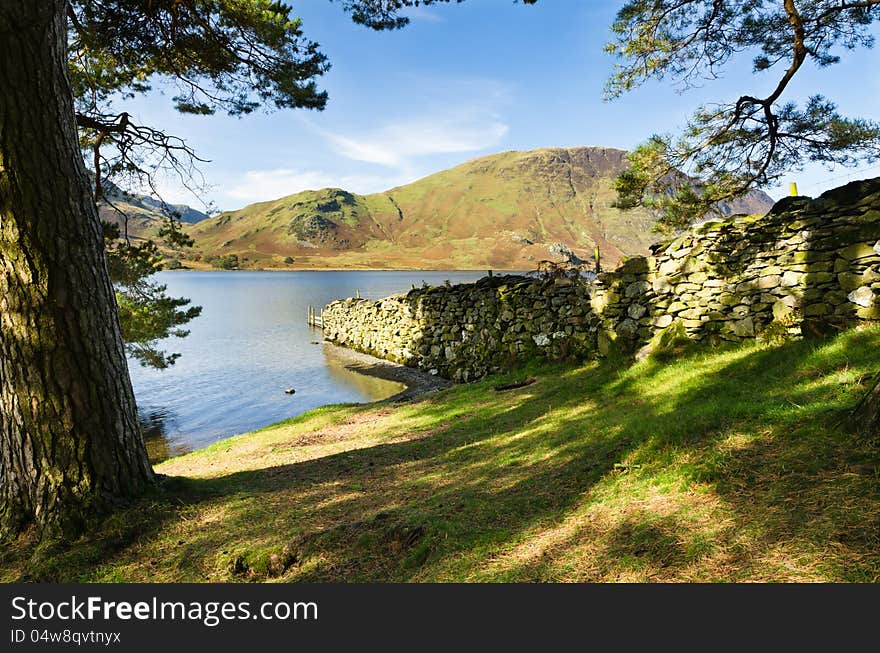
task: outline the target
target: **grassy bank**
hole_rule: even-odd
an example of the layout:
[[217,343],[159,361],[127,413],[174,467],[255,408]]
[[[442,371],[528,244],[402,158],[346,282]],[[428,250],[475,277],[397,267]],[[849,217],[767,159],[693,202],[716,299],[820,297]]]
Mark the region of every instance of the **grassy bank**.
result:
[[[755,345],[714,352],[684,352],[673,361],[648,360],[628,368],[610,363],[543,367],[450,389],[407,405],[329,406],[300,417],[163,463],[156,470],[169,477],[160,494],[102,523],[94,535],[69,545],[35,551],[25,538],[0,556],[1,580],[162,581],[880,581],[880,448],[878,442],[854,436],[841,421],[880,366],[880,326],[821,343],[795,342],[772,347]],[[497,393],[492,387],[528,375],[537,381],[526,387]]]

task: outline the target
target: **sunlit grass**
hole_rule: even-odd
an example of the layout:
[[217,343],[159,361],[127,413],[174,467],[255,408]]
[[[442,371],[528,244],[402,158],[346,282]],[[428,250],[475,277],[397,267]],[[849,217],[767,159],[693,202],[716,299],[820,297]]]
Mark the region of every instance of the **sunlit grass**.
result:
[[[877,441],[854,436],[844,419],[880,365],[880,328],[874,327],[821,343],[797,342],[774,347],[758,345],[687,353],[675,361],[646,360],[630,367],[599,363],[537,367],[446,391],[407,405],[331,406],[163,463],[156,470],[169,477],[161,493],[101,523],[92,536],[70,545],[35,551],[26,538],[0,556],[1,579],[113,581],[812,581],[877,581],[880,577],[880,455]],[[495,392],[493,386],[528,376],[538,381],[517,391]]]

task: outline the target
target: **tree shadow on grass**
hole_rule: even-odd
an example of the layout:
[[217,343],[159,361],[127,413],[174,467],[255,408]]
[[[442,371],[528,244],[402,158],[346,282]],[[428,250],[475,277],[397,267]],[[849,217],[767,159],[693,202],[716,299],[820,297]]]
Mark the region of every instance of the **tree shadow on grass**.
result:
[[[862,441],[838,425],[841,401],[858,391],[840,387],[840,379],[876,364],[879,335],[876,330],[844,336],[821,347],[803,341],[772,348],[733,348],[724,352],[688,353],[672,367],[650,360],[628,370],[599,365],[542,368],[538,383],[510,394],[490,391],[497,378],[399,408],[406,413],[388,430],[386,442],[303,461],[235,472],[209,479],[171,478],[162,494],[105,521],[94,535],[65,550],[45,551],[17,576],[23,580],[259,580],[275,577],[307,581],[635,579],[787,579],[792,556],[810,558],[817,579],[876,580],[880,547],[877,443]],[[2,554],[0,565],[20,564],[27,548]],[[705,495],[703,508],[691,499],[695,487]]]
[[[710,488],[712,497],[722,503],[716,515],[727,518],[727,525],[706,521],[706,515],[695,513],[693,503],[667,509],[668,494],[652,502],[650,494],[634,519],[630,505],[621,505],[619,519],[610,529],[580,528],[553,543],[554,549],[574,549],[590,538],[602,540],[591,558],[599,566],[600,579],[619,578],[628,561],[639,560],[643,578],[705,580],[713,556],[719,561],[718,580],[818,580],[877,581],[880,568],[880,453],[877,442],[859,438],[842,426],[847,397],[859,396],[858,382],[847,390],[839,385],[849,369],[865,375],[876,366],[877,331],[849,335],[818,348],[815,343],[799,342],[772,349],[730,349],[728,363],[700,375],[701,360],[710,362],[712,355],[695,355],[688,368],[696,373],[686,390],[671,396],[646,387],[632,371],[608,387],[617,398],[648,397],[650,409],[621,416],[622,431],[630,434],[633,445],[628,462],[653,484],[658,483],[657,461],[679,461],[679,476]],[[663,373],[646,369],[641,367],[654,385],[664,383]],[[687,575],[704,558],[703,571]],[[517,572],[529,574],[533,559]]]
[[[380,526],[359,523],[354,533],[345,523],[309,540],[314,548],[333,553],[326,565],[317,565],[301,575],[303,579],[413,579],[425,575],[424,567],[466,554],[468,549],[491,550],[506,547],[544,522],[563,518],[624,460],[649,467],[664,454],[696,457],[687,473],[691,481],[708,484],[733,515],[730,529],[715,535],[733,546],[740,530],[752,531],[756,546],[736,552],[735,574],[752,574],[767,549],[792,546],[837,549],[837,565],[851,566],[824,572],[857,579],[877,563],[877,484],[876,449],[836,427],[840,411],[834,374],[844,366],[871,368],[876,336],[850,336],[851,355],[802,341],[773,349],[731,349],[722,365],[712,355],[691,354],[689,367],[695,376],[682,391],[668,396],[639,382],[644,375],[662,384],[662,367],[635,368],[619,377],[612,369],[560,369],[577,380],[571,395],[549,388],[505,409],[485,410],[478,426],[470,419],[416,444],[391,446],[388,466],[418,460],[414,476],[442,468],[449,482],[440,489],[432,486],[429,496],[392,497]],[[667,514],[662,524],[651,523],[657,514],[626,514],[606,537],[604,557],[609,568],[629,555],[644,559],[639,543],[646,534],[663,534],[648,544],[648,568],[664,576],[692,564],[712,548],[701,542],[702,532],[686,535],[686,521]],[[384,536],[389,526],[420,529],[426,540],[410,554],[396,549],[395,540]],[[353,514],[377,508],[368,494],[345,501]],[[727,442],[740,431],[752,437],[733,447]],[[471,568],[458,566],[459,573],[472,574],[480,563],[477,555]],[[498,439],[507,429],[532,435]],[[452,544],[447,543],[450,529],[457,534]],[[585,408],[585,398],[597,405]]]
[[[70,549],[46,551],[21,579],[33,580],[71,579],[71,574],[89,574],[98,566],[110,563],[116,553],[150,540],[165,539],[168,526],[204,509],[222,503],[225,517],[216,528],[207,528],[173,543],[176,551],[168,557],[171,564],[191,564],[193,556],[205,558],[230,549],[228,544],[245,537],[279,546],[298,540],[341,548],[370,541],[389,542],[392,554],[380,568],[387,570],[409,554],[408,549],[439,532],[447,524],[469,530],[469,538],[488,536],[492,539],[549,510],[560,510],[606,472],[614,461],[608,456],[618,443],[596,442],[588,461],[556,457],[544,463],[522,466],[517,460],[532,453],[528,442],[487,443],[495,433],[531,427],[548,435],[544,446],[548,452],[570,436],[555,434],[541,424],[550,407],[542,395],[531,395],[512,409],[501,394],[474,417],[458,418],[464,403],[449,410],[442,400],[422,402],[419,414],[440,424],[426,437],[354,450],[298,463],[233,473],[214,479],[170,479],[162,495],[134,509],[121,512],[103,524],[94,537],[86,538]],[[315,530],[305,530],[296,513],[307,512],[307,524],[331,524]],[[409,528],[420,535],[397,544],[397,536]],[[439,489],[421,479],[437,474],[444,478]],[[501,466],[483,464],[487,457],[503,459]],[[316,509],[300,509],[300,505],[316,505]],[[569,398],[567,404],[582,401]],[[557,397],[551,403],[562,405]]]

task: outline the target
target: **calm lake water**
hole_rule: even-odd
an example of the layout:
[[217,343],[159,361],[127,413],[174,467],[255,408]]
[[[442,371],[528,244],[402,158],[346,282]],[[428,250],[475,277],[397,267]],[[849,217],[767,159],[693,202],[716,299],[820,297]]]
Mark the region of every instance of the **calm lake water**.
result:
[[[363,298],[377,298],[411,289],[411,285],[469,282],[484,276],[484,272],[408,271],[313,271],[273,272],[174,271],[158,273],[157,280],[167,285],[170,296],[185,296],[204,308],[200,316],[187,325],[191,334],[185,339],[169,338],[165,349],[182,354],[173,367],[160,371],[141,367],[135,360],[128,363],[151,458],[156,461],[294,416],[321,405],[344,402],[367,402],[392,396],[404,388],[400,384],[359,374],[346,369],[322,343],[321,332],[307,327],[307,305],[320,307],[335,299],[353,296],[358,288]],[[285,395],[285,388],[295,388],[295,395]]]

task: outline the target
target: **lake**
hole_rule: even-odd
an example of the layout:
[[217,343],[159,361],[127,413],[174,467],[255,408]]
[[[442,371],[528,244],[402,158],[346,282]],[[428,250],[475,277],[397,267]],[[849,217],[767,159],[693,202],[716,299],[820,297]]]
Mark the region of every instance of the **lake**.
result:
[[[307,306],[321,307],[336,299],[354,296],[358,289],[364,298],[377,298],[409,290],[412,285],[471,282],[484,276],[485,272],[439,271],[286,271],[282,272],[218,271],[171,271],[159,273],[155,279],[168,286],[168,295],[188,297],[203,308],[201,316],[187,325],[191,335],[183,339],[171,338],[163,347],[182,356],[167,370],[146,369],[130,359],[131,377],[150,456],[154,462],[198,448],[227,437],[281,421],[325,404],[373,401],[389,397],[404,389],[401,384],[352,372],[333,356],[333,348],[322,344],[321,332],[307,326]],[[286,388],[296,389],[293,395],[284,394]]]

